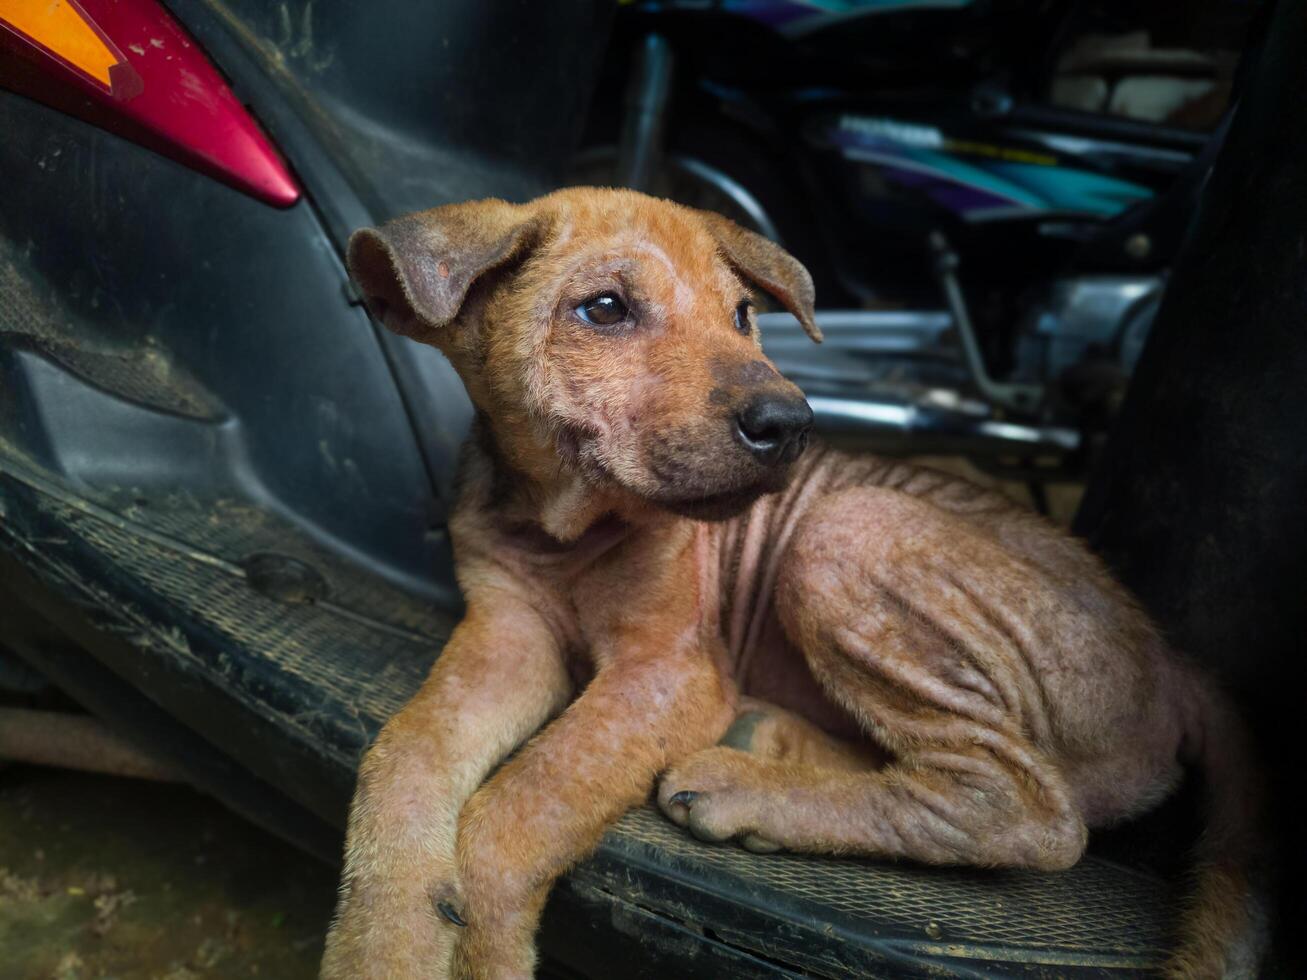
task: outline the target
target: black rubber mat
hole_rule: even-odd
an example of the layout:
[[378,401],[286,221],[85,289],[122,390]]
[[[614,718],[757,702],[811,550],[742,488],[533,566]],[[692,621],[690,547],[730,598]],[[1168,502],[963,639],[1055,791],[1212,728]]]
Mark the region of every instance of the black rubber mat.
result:
[[[0,442],[0,549],[73,617],[114,642],[91,650],[96,660],[244,769],[330,825],[341,826],[358,756],[378,727],[417,687],[452,626],[453,618],[360,571],[284,519],[236,501],[89,492],[66,484]],[[599,852],[560,884],[546,917],[542,943],[557,959],[591,976],[603,976],[619,958],[628,976],[1033,976],[1046,977],[1142,974],[1159,962],[1176,906],[1169,885],[1152,875],[1091,855],[1071,871],[1055,874],[930,869],[868,861],[751,854],[731,845],[702,845],[645,807],[626,816],[607,836]],[[281,601],[251,587],[250,557],[270,554],[297,560],[322,578],[316,601]]]

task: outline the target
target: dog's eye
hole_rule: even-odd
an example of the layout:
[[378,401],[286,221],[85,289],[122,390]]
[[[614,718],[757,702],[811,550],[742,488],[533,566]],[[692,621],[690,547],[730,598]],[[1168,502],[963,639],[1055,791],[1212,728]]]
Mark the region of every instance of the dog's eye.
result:
[[747,298],[738,304],[735,309],[735,327],[741,334],[748,335],[751,333],[751,326],[749,316],[749,312],[752,304]]
[[620,322],[628,316],[628,308],[615,293],[606,292],[586,300],[575,308],[576,313],[583,321],[596,325],[612,325]]

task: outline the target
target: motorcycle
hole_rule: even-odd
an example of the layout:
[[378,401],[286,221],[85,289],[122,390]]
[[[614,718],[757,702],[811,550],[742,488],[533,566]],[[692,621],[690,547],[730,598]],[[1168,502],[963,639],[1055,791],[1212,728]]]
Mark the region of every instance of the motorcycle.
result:
[[[820,314],[829,352],[818,358],[775,316],[762,327],[773,355],[804,386],[827,433],[871,446],[888,433],[994,460],[1070,460],[1083,450],[1086,408],[1063,408],[1054,383],[1101,348],[1117,368],[1134,358],[1213,140],[1116,120],[1064,119],[978,81],[954,39],[1017,47],[1052,22],[1008,17],[1006,4],[916,3],[912,30],[876,13],[810,26],[791,3],[783,32],[757,23],[768,3],[606,4],[329,4],[307,0],[82,0],[0,8],[0,661],[24,664],[240,813],[305,849],[337,862],[357,760],[379,727],[417,688],[461,611],[446,528],[456,455],[472,413],[453,371],[436,352],[371,324],[348,280],[341,255],[353,229],[435,204],[486,196],[526,199],[577,177],[587,163],[621,167],[629,184],[687,175],[722,208],[799,252],[836,305]],[[1147,861],[1123,864],[1095,853],[1059,876],[1001,875],[783,855],[765,859],[692,841],[646,806],[628,815],[553,892],[540,939],[551,969],[568,976],[789,977],[800,975],[1100,976],[1158,963],[1175,910],[1169,886]],[[643,40],[621,142],[595,143],[613,109],[602,57],[630,51],[631,30]],[[890,55],[905,36],[921,42],[890,65],[900,93],[861,74],[861,52],[884,30]],[[745,170],[772,158],[728,149],[737,138],[764,142],[797,170],[768,185]],[[706,124],[669,99],[671,45],[682,84],[707,94]],[[695,48],[671,30],[682,15],[704,22]]]
[[[960,453],[1009,476],[1035,480],[1083,478],[1116,411],[1161,300],[1169,268],[1225,130],[1219,105],[1226,95],[1214,60],[1192,51],[1157,51],[1136,33],[1109,38],[1092,32],[1121,25],[1082,4],[927,2],[919,0],[657,0],[624,5],[587,141],[573,171],[576,182],[623,184],[722,212],[793,250],[813,271],[827,344],[812,353],[788,317],[764,320],[764,337],[782,369],[806,388],[821,428],[838,439],[883,451]],[[1100,111],[1138,101],[1141,87],[1174,119],[1200,104],[1209,130],[1187,128]]]

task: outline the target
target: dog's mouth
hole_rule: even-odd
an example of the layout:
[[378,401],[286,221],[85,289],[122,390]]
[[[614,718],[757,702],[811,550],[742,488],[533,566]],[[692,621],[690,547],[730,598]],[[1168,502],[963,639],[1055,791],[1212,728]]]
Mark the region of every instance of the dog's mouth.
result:
[[664,451],[668,443],[661,440],[657,450],[643,454],[639,468],[645,473],[633,477],[610,465],[601,453],[595,451],[595,436],[566,426],[558,433],[557,446],[561,461],[588,473],[596,480],[617,487],[669,513],[699,521],[723,521],[739,515],[763,496],[781,490],[788,482],[792,466],[757,467],[746,457],[742,460],[734,442],[718,450],[713,447],[687,452],[685,439],[671,452]]
[[748,482],[728,484],[726,489],[709,489],[711,483],[697,492],[688,491],[685,480],[670,481],[662,490],[646,496],[650,501],[663,509],[680,516],[706,521],[718,521],[732,518],[746,510],[763,496],[783,490],[789,481],[791,466],[781,468],[746,477]]
[[695,498],[675,499],[655,498],[654,502],[664,509],[683,517],[705,521],[717,521],[726,520],[736,516],[745,510],[767,491],[766,487],[759,486],[741,490],[730,491],[711,494]]

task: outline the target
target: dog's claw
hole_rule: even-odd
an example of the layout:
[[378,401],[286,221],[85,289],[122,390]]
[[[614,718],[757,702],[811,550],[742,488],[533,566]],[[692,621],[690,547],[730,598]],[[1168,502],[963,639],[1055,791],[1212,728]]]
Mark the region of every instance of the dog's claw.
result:
[[698,792],[686,790],[687,791],[680,791],[672,795],[668,800],[669,804],[686,806],[688,808],[699,795]]
[[456,926],[462,928],[466,928],[467,922],[455,908],[452,904],[446,901],[441,901],[436,903],[436,909],[443,917]]

